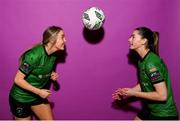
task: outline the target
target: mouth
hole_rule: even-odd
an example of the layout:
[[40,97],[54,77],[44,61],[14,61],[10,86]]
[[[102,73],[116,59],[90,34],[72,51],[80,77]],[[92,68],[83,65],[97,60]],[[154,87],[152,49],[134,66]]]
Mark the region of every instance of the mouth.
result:
[[56,46],[57,49],[60,50],[64,49],[64,44],[60,45],[62,46]]
[[129,46],[130,48],[134,46],[133,45],[132,43],[129,43]]
[[131,46],[134,44],[130,43],[128,44]]
[[60,48],[60,49],[64,49],[65,44],[62,44]]

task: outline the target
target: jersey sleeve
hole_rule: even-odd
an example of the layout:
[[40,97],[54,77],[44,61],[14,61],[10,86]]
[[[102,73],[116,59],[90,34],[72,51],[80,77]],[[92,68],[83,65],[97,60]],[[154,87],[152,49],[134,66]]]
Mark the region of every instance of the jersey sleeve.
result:
[[26,75],[28,75],[34,68],[37,64],[38,62],[38,58],[39,60],[37,53],[34,52],[30,50],[31,51],[26,52],[22,57],[20,65],[19,70]]
[[160,65],[162,65],[160,63],[156,62],[150,62],[152,63],[148,63],[146,66],[146,72],[149,78],[153,84],[154,84],[164,81],[164,79],[162,69]]

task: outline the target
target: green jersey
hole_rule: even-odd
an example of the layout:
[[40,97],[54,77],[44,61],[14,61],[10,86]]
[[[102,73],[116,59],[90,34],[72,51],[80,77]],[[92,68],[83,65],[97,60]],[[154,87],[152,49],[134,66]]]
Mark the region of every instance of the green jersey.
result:
[[165,81],[167,88],[168,92],[167,100],[165,101],[148,101],[146,100],[147,105],[150,111],[151,115],[156,116],[162,117],[173,116],[177,116],[178,114],[173,97],[168,71],[164,62],[160,59],[161,58],[152,52],[150,50],[143,59],[139,61],[139,63],[138,64],[140,73],[139,71],[140,82],[141,88],[143,92],[151,92],[155,91],[153,84],[156,84],[160,82]]
[[[48,55],[43,45],[37,45],[37,46],[29,50],[22,56],[22,60],[20,65],[19,70],[26,75],[25,78],[26,81],[33,86],[39,88],[44,88],[50,79],[50,78],[55,61],[56,57],[53,55]],[[38,97],[39,96],[22,88],[14,84],[11,90],[10,95],[15,99],[20,102],[30,102],[36,100]]]

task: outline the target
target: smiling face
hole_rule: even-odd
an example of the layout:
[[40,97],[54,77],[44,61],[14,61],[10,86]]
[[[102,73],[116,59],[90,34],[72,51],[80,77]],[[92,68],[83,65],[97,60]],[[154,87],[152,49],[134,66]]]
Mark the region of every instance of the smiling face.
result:
[[58,50],[64,50],[65,42],[66,42],[65,35],[63,30],[62,30],[57,34],[57,38],[55,39],[57,39],[54,45],[53,44],[54,48],[56,48]]
[[138,30],[137,30],[133,31],[133,32],[129,39],[128,40],[129,44],[129,48],[132,50],[138,50],[140,48],[145,47],[146,40],[141,37],[143,36],[140,35]]

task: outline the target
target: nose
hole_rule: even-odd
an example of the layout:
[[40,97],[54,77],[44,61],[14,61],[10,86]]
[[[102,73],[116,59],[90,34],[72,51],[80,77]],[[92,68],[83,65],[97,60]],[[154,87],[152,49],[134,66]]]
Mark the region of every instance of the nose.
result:
[[129,43],[131,40],[131,36],[128,40]]
[[63,41],[66,42],[66,39],[64,37]]

